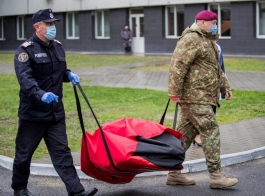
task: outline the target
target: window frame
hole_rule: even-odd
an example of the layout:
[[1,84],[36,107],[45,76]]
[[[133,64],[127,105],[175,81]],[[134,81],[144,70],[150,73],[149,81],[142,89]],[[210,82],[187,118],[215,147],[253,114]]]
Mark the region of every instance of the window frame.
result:
[[[171,5],[169,6],[165,6],[165,38],[168,39],[178,39],[181,35],[178,36],[177,34],[178,30],[177,17],[178,7],[182,6],[184,9],[184,6],[185,5]],[[168,35],[169,31],[168,33],[168,9],[169,7],[173,7],[174,9],[174,25],[175,23],[174,30],[174,35]],[[180,9],[178,10],[182,10],[182,9],[178,8]],[[183,9],[183,12],[185,10]],[[184,13],[185,15],[185,12]]]
[[[218,17],[217,22],[218,29],[219,39],[231,39],[231,35],[229,36],[222,36],[221,33],[221,28],[218,27],[221,27],[221,4],[223,3],[211,3],[209,4],[208,5],[208,10],[211,11],[210,8],[211,5],[216,5],[218,6],[217,10],[218,8],[218,14],[217,12]],[[230,10],[230,16],[231,14],[231,8]],[[231,17],[230,20],[231,22]]]
[[257,1],[256,4],[256,38],[259,39],[265,39],[265,33],[264,35],[260,35],[259,33],[260,29],[260,24],[259,26],[260,22],[259,15],[260,14],[259,10],[260,12],[259,7],[259,3],[264,3],[265,5],[265,1]]
[[[78,37],[75,36],[76,29],[75,18],[76,17],[75,14],[80,14],[77,12],[67,12],[66,15],[66,39],[73,40],[80,39],[80,33]],[[72,16],[72,28],[73,36],[69,36],[69,14],[73,15]],[[79,19],[78,21],[78,29],[79,27]]]
[[1,29],[2,33],[1,31],[2,37],[0,37],[1,42],[3,40],[5,40],[4,33],[4,18],[2,17],[0,17],[0,22],[1,20],[0,26],[1,24]]
[[[95,38],[98,39],[110,39],[110,34],[109,36],[105,36],[105,28],[104,23],[105,25],[104,21],[105,23],[104,18],[104,11],[108,11],[109,13],[111,12],[107,9],[103,9],[105,10],[99,10],[95,11]],[[102,36],[98,36],[98,21],[97,16],[100,11],[101,15],[101,21],[102,27],[101,25]],[[110,23],[109,25],[109,33],[110,31]]]
[[[16,24],[17,28],[17,40],[26,40],[25,33],[25,16],[17,16],[17,26]],[[20,17],[22,20],[22,25],[21,23],[22,27],[21,25],[22,31],[22,37],[19,37],[19,33],[20,27],[19,29],[20,26],[19,21]]]

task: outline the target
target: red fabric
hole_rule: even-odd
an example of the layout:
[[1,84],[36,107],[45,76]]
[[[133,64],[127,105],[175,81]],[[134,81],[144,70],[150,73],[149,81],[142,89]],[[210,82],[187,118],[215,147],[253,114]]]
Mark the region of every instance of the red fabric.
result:
[[144,172],[168,170],[169,169],[161,168],[146,160],[139,156],[132,156],[136,149],[137,145],[136,136],[142,136],[147,138],[151,138],[160,135],[165,131],[170,133],[177,138],[182,139],[182,134],[164,126],[150,121],[131,118],[125,118],[117,121],[105,124],[101,126],[105,136],[114,163],[119,170],[127,170],[130,172],[122,172],[115,170],[111,164],[105,149],[101,134],[99,128],[92,134],[86,132],[86,144],[83,136],[82,140],[81,155],[81,170],[87,175],[99,180],[114,184],[119,183],[129,183],[135,176],[137,174]]
[[217,20],[217,14],[208,10],[204,10],[200,12],[196,15],[196,19],[199,20],[204,20],[208,21],[213,20]]

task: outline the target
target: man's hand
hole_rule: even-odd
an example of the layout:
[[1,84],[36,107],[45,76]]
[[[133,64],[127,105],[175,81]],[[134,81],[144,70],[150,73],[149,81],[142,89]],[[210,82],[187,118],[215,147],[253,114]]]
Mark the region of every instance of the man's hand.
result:
[[178,98],[174,96],[170,96],[170,98],[173,102],[178,103],[179,102],[179,98]]
[[48,104],[55,100],[57,103],[58,101],[58,96],[52,93],[52,92],[48,92],[44,94],[41,98],[41,99],[43,102]]
[[232,91],[226,91],[226,100],[231,100],[233,96],[232,95]]
[[74,72],[70,72],[68,75],[69,80],[72,82],[73,86],[77,85],[75,84],[78,83],[80,82],[80,79],[78,75],[73,73]]

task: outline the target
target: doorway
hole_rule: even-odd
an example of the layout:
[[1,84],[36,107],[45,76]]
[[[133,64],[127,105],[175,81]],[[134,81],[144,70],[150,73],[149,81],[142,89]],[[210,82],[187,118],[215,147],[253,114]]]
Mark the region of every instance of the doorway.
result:
[[143,8],[132,8],[130,11],[130,28],[132,32],[132,51],[135,53],[145,53],[145,48],[144,29],[144,17]]

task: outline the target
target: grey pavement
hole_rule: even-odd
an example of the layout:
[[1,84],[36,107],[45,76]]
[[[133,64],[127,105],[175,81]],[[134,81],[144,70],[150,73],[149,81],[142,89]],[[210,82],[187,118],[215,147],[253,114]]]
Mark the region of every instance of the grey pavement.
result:
[[[165,175],[148,177],[138,177],[133,179],[130,183],[122,184],[110,184],[98,180],[88,179],[81,179],[82,185],[86,188],[92,186],[98,188],[99,190],[96,196],[264,196],[265,190],[264,184],[265,178],[265,167],[264,169],[265,162],[265,158],[258,159],[238,164],[231,165],[222,168],[222,172],[230,177],[234,177],[238,179],[239,183],[231,188],[221,189],[209,189],[209,175],[208,171],[202,171],[185,174],[185,176],[190,177],[196,181],[196,185],[190,186],[169,186],[165,184],[166,179]],[[64,196],[68,195],[64,184],[59,177],[49,176],[30,175],[27,188],[36,196]],[[13,191],[10,186],[13,172],[0,166],[0,196],[13,196]]]
[[[88,80],[81,83],[85,84],[101,86],[119,87],[140,88],[144,88],[156,90],[167,91],[168,79],[168,72],[156,71],[146,71],[133,69],[133,68],[144,65],[144,63],[138,64],[134,64],[121,66],[107,67],[96,68],[98,69],[80,68],[79,69],[73,68],[72,70],[83,78],[87,78]],[[226,74],[229,80],[230,84],[233,89],[250,90],[265,91],[265,73],[255,72],[246,72],[232,71],[228,71]]]
[[[143,88],[156,90],[167,91],[168,76],[168,72],[156,71],[145,71],[133,69],[134,67],[145,66],[152,64],[164,64],[168,62],[166,61],[159,62],[139,63],[97,68],[76,68],[70,69],[82,77],[81,84],[84,85],[88,85],[135,88]],[[220,126],[221,140],[221,153],[222,165],[224,166],[247,161],[263,157],[265,157],[265,117],[258,118],[222,125]],[[232,89],[265,91],[265,72],[251,72],[227,71],[227,76],[229,80]],[[187,152],[183,172],[189,172],[205,170],[206,168],[204,156],[202,148],[192,144],[190,148]],[[51,164],[50,157],[49,156],[32,160],[31,171],[33,174],[48,175],[57,175]],[[74,162],[78,170],[80,177],[87,178],[80,170],[80,152],[73,152]],[[0,165],[6,168],[12,169],[12,159],[0,155]],[[0,73],[14,74],[14,70],[13,65],[5,64],[0,64]],[[162,175],[166,173],[164,172],[141,173],[139,176],[157,175]]]
[[[79,75],[83,79],[82,85],[88,84],[89,85],[104,86],[117,87],[140,88],[144,88],[156,90],[167,91],[168,77],[168,72],[156,71],[147,71],[132,69],[137,67],[156,64],[157,65],[161,64],[170,63],[167,61],[162,61],[158,62],[139,63],[113,66],[94,68],[72,68],[71,70]],[[226,74],[229,80],[232,89],[265,91],[265,72],[251,72],[231,71],[227,71]],[[14,74],[14,69],[13,65],[7,64],[0,64],[0,73]]]

